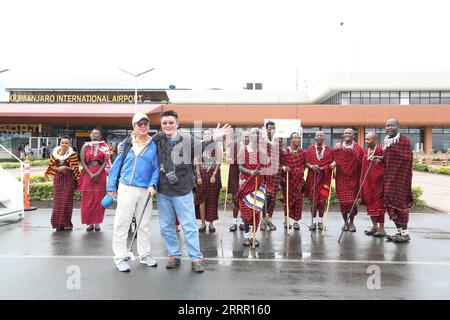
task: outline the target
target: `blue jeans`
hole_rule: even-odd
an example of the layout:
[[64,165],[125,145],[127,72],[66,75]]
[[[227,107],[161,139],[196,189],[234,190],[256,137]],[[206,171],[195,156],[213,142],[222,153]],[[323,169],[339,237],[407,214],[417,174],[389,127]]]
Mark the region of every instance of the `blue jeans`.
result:
[[157,196],[157,202],[160,227],[160,231],[166,248],[168,252],[168,256],[174,256],[181,259],[181,254],[175,224],[175,217],[177,217],[184,233],[185,245],[192,262],[198,259],[203,259],[203,255],[200,251],[199,240],[199,235],[196,221],[193,194],[189,193],[183,196],[171,196],[158,193]]

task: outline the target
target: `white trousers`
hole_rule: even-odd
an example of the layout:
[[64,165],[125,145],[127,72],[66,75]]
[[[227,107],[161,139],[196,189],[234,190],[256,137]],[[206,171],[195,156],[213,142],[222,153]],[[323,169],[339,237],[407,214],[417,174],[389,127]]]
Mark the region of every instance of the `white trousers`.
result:
[[[118,264],[123,261],[126,256],[127,250],[127,243],[128,233],[133,216],[135,215],[137,224],[139,222],[148,193],[146,188],[142,188],[125,185],[121,183],[119,185],[117,197],[117,207],[114,220],[113,242],[114,262]],[[137,252],[140,258],[150,254],[150,228],[151,208],[152,204],[149,202],[139,227],[137,234]]]

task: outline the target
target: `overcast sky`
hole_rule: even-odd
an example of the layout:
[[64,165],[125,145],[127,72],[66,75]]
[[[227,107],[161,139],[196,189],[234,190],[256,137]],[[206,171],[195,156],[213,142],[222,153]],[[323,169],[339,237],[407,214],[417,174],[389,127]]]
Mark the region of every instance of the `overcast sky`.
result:
[[241,89],[246,82],[264,82],[264,89],[295,89],[298,75],[299,87],[305,80],[315,78],[319,72],[342,71],[450,71],[449,9],[445,1],[395,1],[391,0],[355,1],[295,0],[291,1],[239,0],[217,1],[213,0],[107,1],[82,0],[72,1],[42,0],[1,0],[0,5],[0,69],[9,68],[10,72],[0,73],[0,100],[7,100],[4,88],[11,87],[56,88],[134,88],[134,79],[116,69],[121,68],[137,73],[152,67],[156,69],[138,79],[140,88],[167,88],[171,83],[180,88],[210,88]]

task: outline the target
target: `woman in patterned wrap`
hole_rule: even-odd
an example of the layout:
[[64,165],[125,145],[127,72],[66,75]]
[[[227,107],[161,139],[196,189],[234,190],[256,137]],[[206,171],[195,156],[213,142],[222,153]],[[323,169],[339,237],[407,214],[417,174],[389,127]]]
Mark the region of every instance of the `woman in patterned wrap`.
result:
[[67,136],[63,136],[60,140],[60,145],[54,149],[50,159],[48,167],[44,175],[47,177],[51,175],[54,176],[53,183],[53,207],[51,219],[52,228],[56,229],[56,231],[68,230],[72,230],[73,226],[71,220],[73,209],[73,198],[79,177],[78,158],[76,153],[71,147],[71,138]]

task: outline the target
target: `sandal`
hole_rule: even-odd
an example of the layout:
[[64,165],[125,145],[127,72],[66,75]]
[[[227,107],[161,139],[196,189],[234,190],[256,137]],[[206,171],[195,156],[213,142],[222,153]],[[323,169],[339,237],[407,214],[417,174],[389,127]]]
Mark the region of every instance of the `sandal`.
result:
[[233,225],[230,225],[229,229],[232,233],[233,232],[237,230],[237,224],[232,224]]
[[214,233],[216,230],[217,229],[213,226],[209,226],[209,232]]
[[275,225],[273,224],[271,220],[267,220],[267,225],[270,231],[273,231],[277,229]]
[[372,235],[376,237],[384,237],[386,236],[386,232],[381,232],[377,231],[372,234]]
[[363,232],[367,235],[373,235],[378,232],[377,229],[372,227],[370,230],[366,230]]
[[393,235],[386,235],[386,240],[389,241],[394,241],[395,238],[399,235],[401,234],[395,234]]
[[206,225],[203,225],[199,227],[198,231],[201,232],[205,232],[206,230]]
[[298,222],[294,222],[293,227],[295,230],[299,230],[300,228],[300,226]]
[[349,227],[348,231],[351,232],[356,232],[356,228],[354,224],[350,224]]

